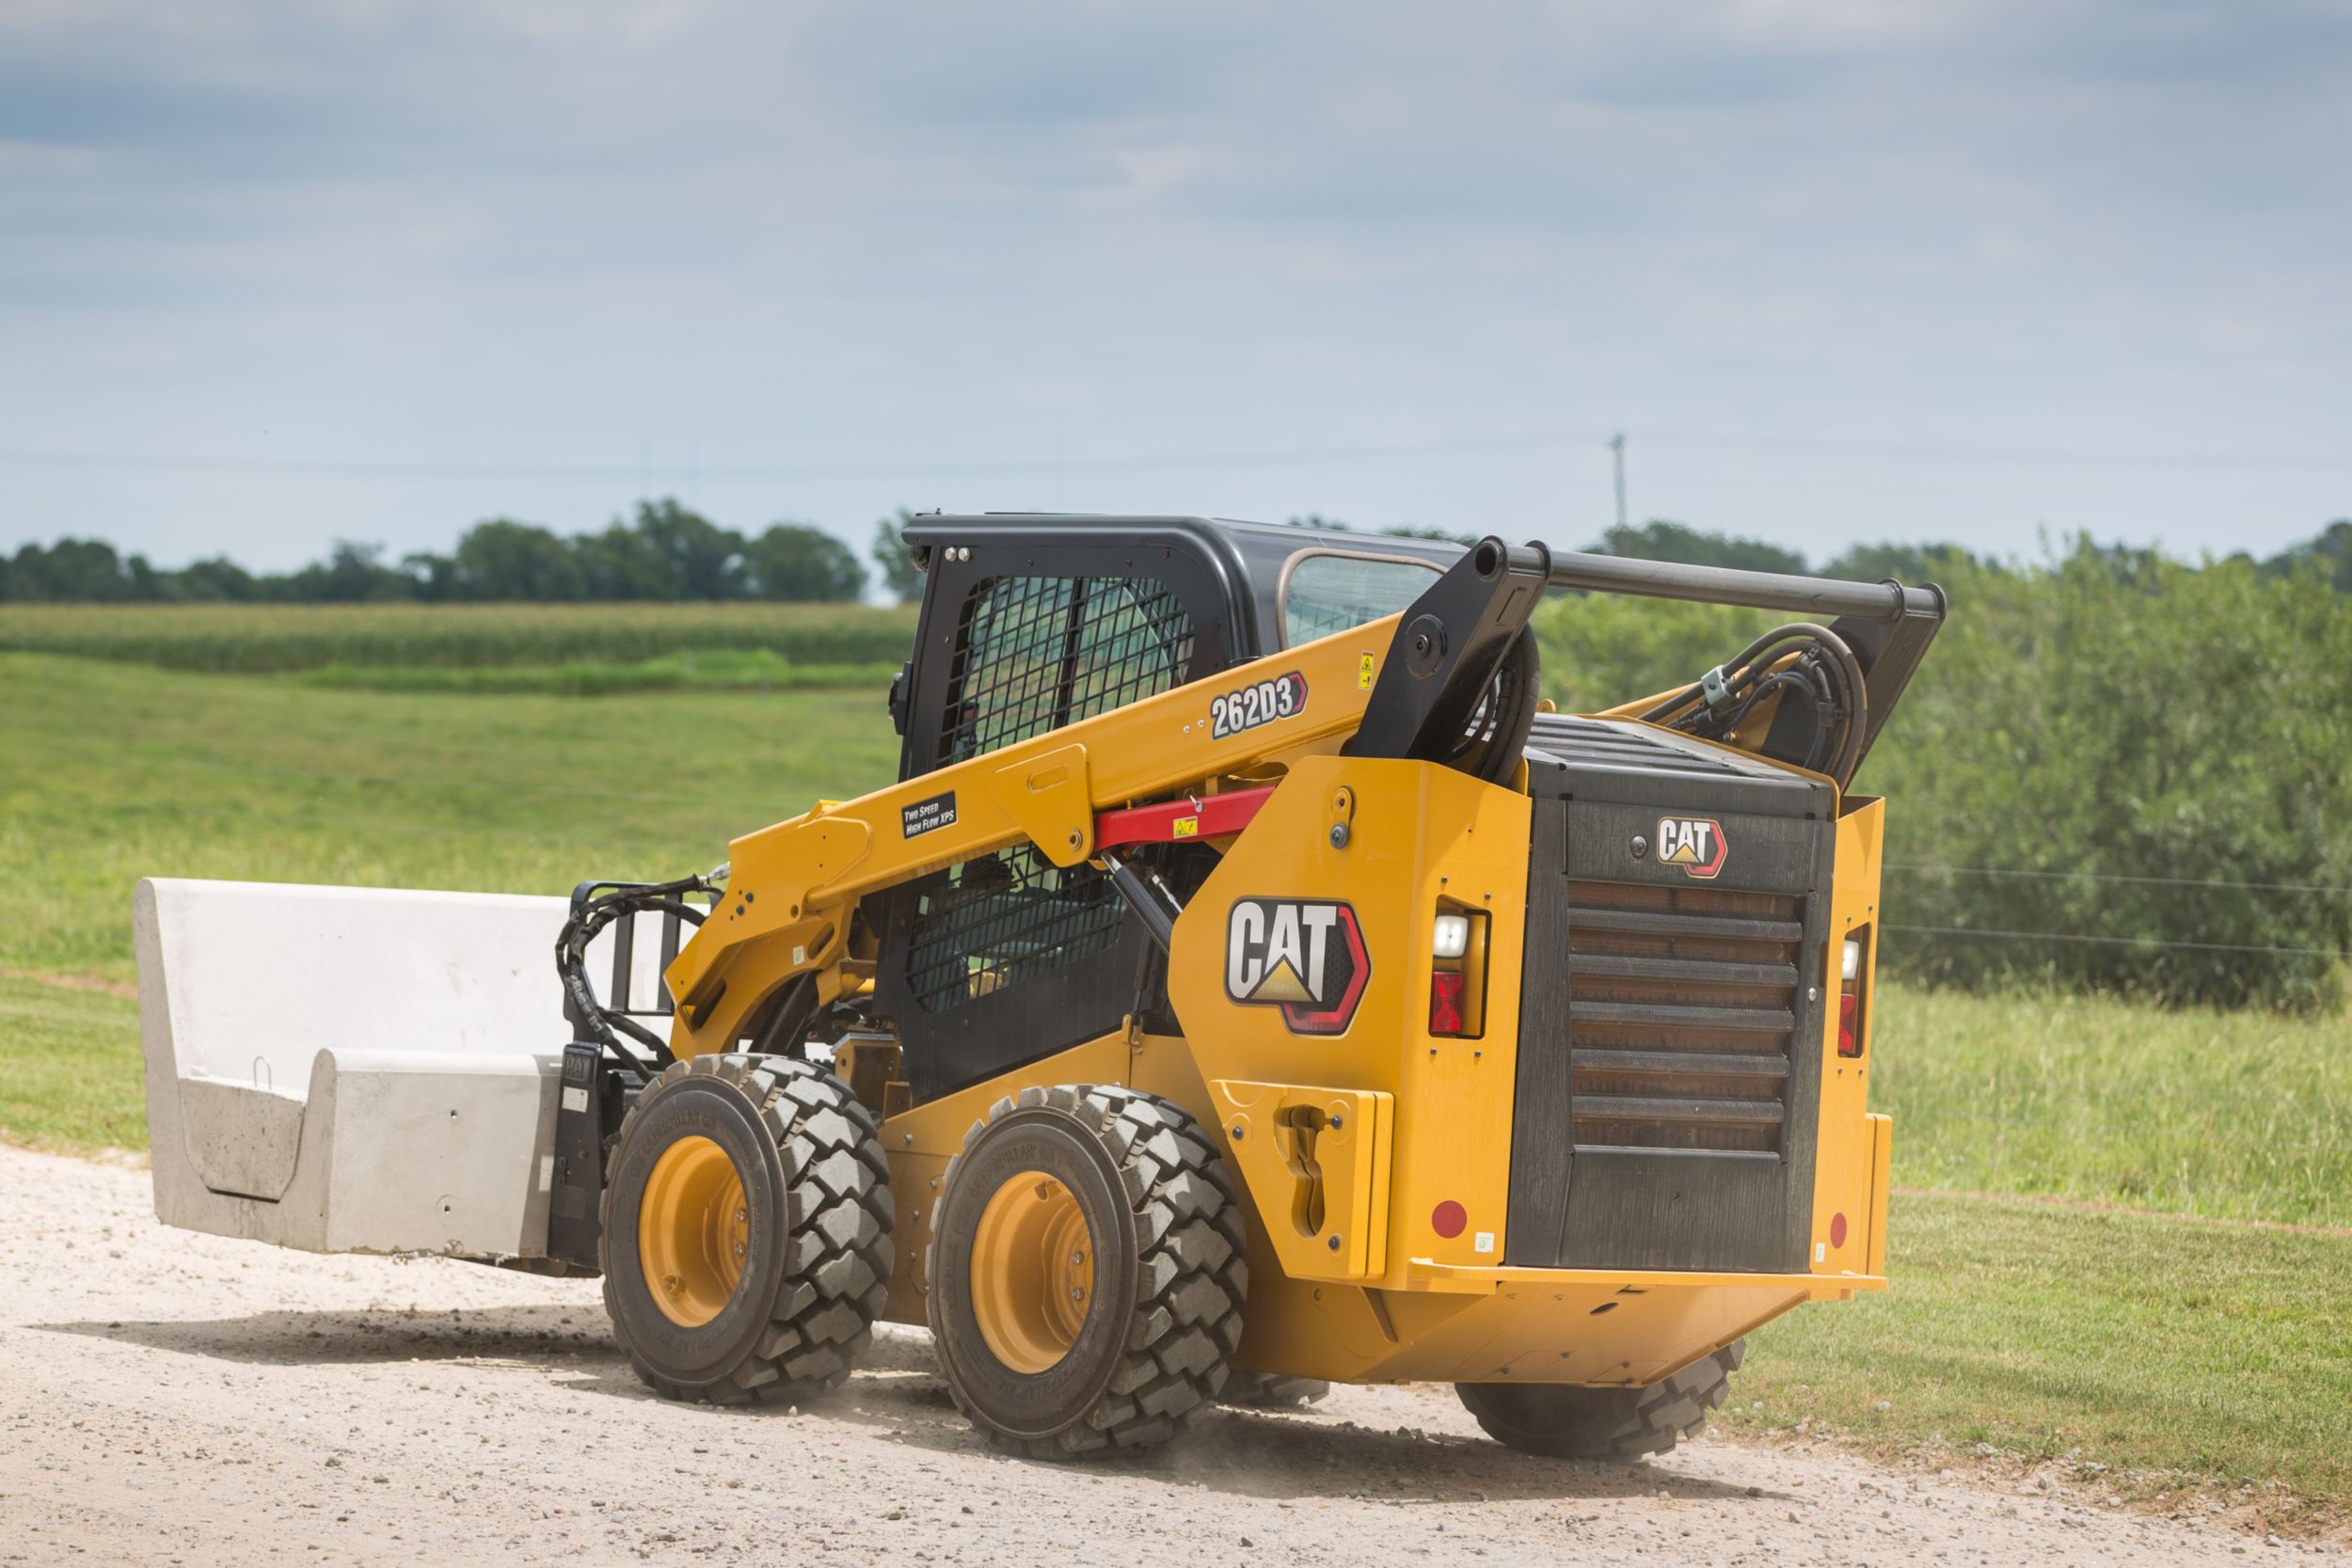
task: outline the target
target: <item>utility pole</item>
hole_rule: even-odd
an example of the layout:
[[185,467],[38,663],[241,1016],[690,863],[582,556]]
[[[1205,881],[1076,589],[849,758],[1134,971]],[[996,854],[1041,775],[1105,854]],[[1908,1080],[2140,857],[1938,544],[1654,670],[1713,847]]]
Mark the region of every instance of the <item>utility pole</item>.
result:
[[1607,443],[1613,454],[1616,519],[1617,528],[1622,531],[1628,527],[1625,461],[1625,436],[1621,431]]

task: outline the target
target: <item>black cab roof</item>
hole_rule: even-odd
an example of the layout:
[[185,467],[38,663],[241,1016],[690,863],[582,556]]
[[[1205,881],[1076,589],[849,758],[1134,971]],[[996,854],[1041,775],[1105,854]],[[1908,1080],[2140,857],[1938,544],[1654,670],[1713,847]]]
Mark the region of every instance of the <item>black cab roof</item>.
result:
[[[909,546],[927,566],[934,549],[985,548],[1017,553],[1025,546],[1047,547],[1088,542],[1115,542],[1141,548],[1179,549],[1200,560],[1224,580],[1236,610],[1247,609],[1255,647],[1232,650],[1237,657],[1260,655],[1306,639],[1285,636],[1284,596],[1302,562],[1321,556],[1343,562],[1388,562],[1438,574],[1460,558],[1465,546],[1449,541],[1198,516],[991,513],[979,515],[925,515],[909,519],[901,531]],[[1409,590],[1377,613],[1398,610],[1414,595]]]

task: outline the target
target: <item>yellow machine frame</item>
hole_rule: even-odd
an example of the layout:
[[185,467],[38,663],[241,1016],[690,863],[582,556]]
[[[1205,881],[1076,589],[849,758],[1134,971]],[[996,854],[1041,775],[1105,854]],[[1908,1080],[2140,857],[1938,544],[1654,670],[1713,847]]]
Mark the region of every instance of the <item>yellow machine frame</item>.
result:
[[[1251,1286],[1239,1368],[1331,1379],[1647,1385],[1803,1302],[1883,1287],[1890,1122],[1865,1110],[1869,1054],[1838,1056],[1836,1008],[1825,1009],[1809,1273],[1709,1274],[1505,1267],[1499,1261],[1507,1206],[1530,805],[1527,796],[1433,763],[1344,757],[1401,620],[1393,615],[846,802],[832,802],[734,842],[725,896],[666,973],[677,1004],[670,1046],[679,1059],[735,1048],[779,987],[806,973],[827,1003],[872,983],[873,953],[853,950],[850,918],[858,898],[934,869],[1025,841],[1063,867],[1093,859],[1099,811],[1282,781],[1247,831],[1217,842],[1225,857],[1173,927],[1168,993],[1193,1038],[1124,1028],[910,1109],[885,1086],[882,1134],[899,1212],[888,1318],[926,1322],[921,1266],[932,1201],[947,1161],[990,1105],[1033,1085],[1120,1084],[1167,1097],[1216,1133],[1249,1206]],[[1368,988],[1343,1037],[1293,1035],[1270,1007],[1236,1006],[1225,994],[1221,921],[1236,897],[1279,895],[1350,902],[1374,945]],[[1877,918],[1883,811],[1879,800],[1849,796],[1838,804],[1826,974],[1806,978],[1836,994],[1840,937]],[[1480,911],[1483,1016],[1475,1037],[1434,1037],[1426,1027],[1433,915],[1442,909]],[[1213,736],[1212,693],[1295,672],[1316,696],[1308,710],[1233,736]],[[901,812],[952,789],[959,810],[951,828],[903,837]],[[1431,1219],[1438,1205],[1458,1205],[1467,1222],[1440,1236]],[[852,1083],[874,1075],[845,1060]]]

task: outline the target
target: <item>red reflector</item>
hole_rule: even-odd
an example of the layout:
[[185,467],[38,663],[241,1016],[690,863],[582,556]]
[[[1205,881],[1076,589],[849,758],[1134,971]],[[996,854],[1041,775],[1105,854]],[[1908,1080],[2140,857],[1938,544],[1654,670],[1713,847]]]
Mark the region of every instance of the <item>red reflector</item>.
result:
[[1830,1244],[1835,1247],[1842,1248],[1845,1244],[1849,1227],[1847,1218],[1841,1212],[1834,1215],[1829,1229]]
[[1858,1008],[1858,995],[1850,991],[1842,994],[1840,1000],[1837,1053],[1841,1057],[1853,1058],[1862,1054],[1855,1030]]
[[1459,1036],[1465,1030],[1461,1006],[1465,993],[1466,976],[1459,972],[1437,971],[1432,975],[1429,1012],[1429,1033],[1438,1036]]
[[1450,1239],[1458,1236],[1467,1226],[1467,1213],[1463,1206],[1454,1200],[1445,1200],[1436,1206],[1431,1214],[1431,1227],[1440,1238]]

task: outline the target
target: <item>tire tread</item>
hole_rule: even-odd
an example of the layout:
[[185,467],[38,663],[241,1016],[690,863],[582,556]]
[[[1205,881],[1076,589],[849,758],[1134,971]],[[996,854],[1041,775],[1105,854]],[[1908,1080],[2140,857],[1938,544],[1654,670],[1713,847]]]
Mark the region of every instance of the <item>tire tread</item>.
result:
[[[1533,1385],[1456,1385],[1462,1402],[1488,1436],[1518,1450],[1556,1458],[1632,1461],[1667,1452],[1703,1429],[1709,1411],[1720,1408],[1727,1397],[1729,1379],[1744,1358],[1744,1340],[1738,1340],[1639,1390]],[[1537,1414],[1527,1408],[1540,1404],[1551,1407]]]

